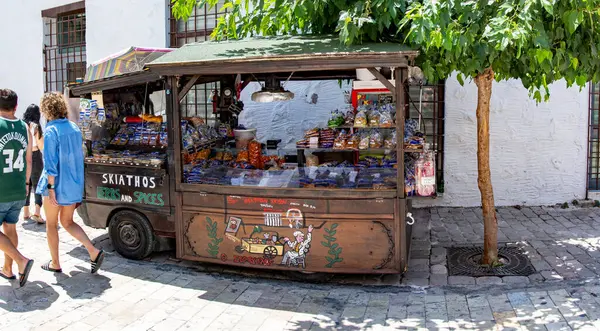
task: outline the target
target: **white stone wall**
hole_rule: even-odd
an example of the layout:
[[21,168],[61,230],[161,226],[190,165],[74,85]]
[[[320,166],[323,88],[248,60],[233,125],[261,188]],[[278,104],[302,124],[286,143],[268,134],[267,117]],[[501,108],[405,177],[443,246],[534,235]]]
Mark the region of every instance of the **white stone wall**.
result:
[[[20,98],[18,111],[19,115],[23,113],[27,106],[32,103],[38,104],[44,90],[43,55],[44,26],[41,14],[42,10],[77,2],[73,0],[39,0],[13,1],[3,0],[0,4],[0,25],[2,49],[0,53],[0,87],[10,88],[16,91]],[[167,47],[167,1],[163,0],[86,0],[87,35],[87,64],[131,46],[150,47]]]
[[87,46],[87,55],[88,63],[93,63],[107,56],[132,46],[143,47],[168,47],[167,39],[168,33],[168,8],[166,0],[86,0],[86,10],[87,28],[86,32]]
[[1,34],[0,41],[1,45],[0,60],[0,87],[13,89],[19,94],[19,104],[18,113],[22,114],[30,103],[38,104],[44,90],[43,57],[43,49],[44,27],[41,15],[42,10],[72,3],[72,0],[38,0],[16,1],[3,0],[0,4],[0,28]]
[[[547,205],[585,197],[587,157],[588,89],[567,88],[564,81],[551,85],[551,99],[546,103],[536,104],[518,80],[498,83],[494,82],[492,96],[490,122],[490,158],[496,205]],[[462,87],[453,76],[447,82],[445,99],[446,103],[445,150],[445,192],[443,198],[434,201],[432,205],[457,206],[480,206],[480,197],[477,185],[476,134],[476,85],[467,81]]]
[[[295,149],[296,141],[303,138],[305,132],[315,127],[326,127],[332,111],[337,109],[344,110],[344,95],[337,81],[323,81],[301,82],[291,81],[284,87],[295,94],[294,99],[285,102],[267,103],[252,102],[250,98],[252,93],[260,90],[261,86],[257,83],[250,83],[242,92],[241,97],[244,104],[244,110],[240,115],[239,122],[247,127],[257,129],[257,138],[263,142],[270,139],[281,139],[280,148]],[[311,105],[311,97],[315,92],[318,96],[317,103]]]

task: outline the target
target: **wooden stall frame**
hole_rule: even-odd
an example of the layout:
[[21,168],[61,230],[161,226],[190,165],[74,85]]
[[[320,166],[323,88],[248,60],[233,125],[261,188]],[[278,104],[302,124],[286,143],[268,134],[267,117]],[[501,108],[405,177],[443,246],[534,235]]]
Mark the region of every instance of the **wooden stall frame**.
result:
[[[400,267],[394,272],[405,272],[407,268],[408,252],[411,239],[406,237],[406,230],[405,217],[406,211],[404,186],[399,184],[396,190],[350,189],[329,189],[325,188],[313,189],[235,187],[233,192],[232,187],[216,185],[196,184],[188,184],[183,182],[181,157],[181,133],[179,125],[169,125],[174,131],[172,135],[174,143],[173,150],[174,162],[170,163],[172,168],[171,173],[176,174],[171,178],[175,183],[175,198],[176,232],[181,234],[183,221],[183,195],[187,193],[214,194],[226,196],[231,194],[260,197],[284,196],[288,198],[336,198],[365,200],[366,199],[395,199],[394,212],[389,218],[394,221],[396,237],[394,245],[396,265]],[[405,104],[402,80],[406,77],[404,68],[395,68],[395,88],[391,91],[396,101],[397,112],[396,119],[396,132],[404,132]],[[181,92],[177,88],[185,76],[173,77],[170,80],[172,88],[171,96],[178,95],[171,101],[172,113],[169,123],[179,123],[180,117],[178,101],[185,97],[184,92],[189,91],[193,85],[189,83],[199,81],[200,75],[193,75],[188,81]],[[397,135],[396,150],[398,156],[397,183],[404,183],[404,161],[403,157],[404,153],[403,135]],[[326,219],[335,218],[342,219],[346,222],[356,220],[369,220],[370,216],[355,214],[342,215],[322,214],[313,214],[313,218]],[[177,258],[187,259],[208,262],[215,262],[201,258],[186,256],[184,250],[184,240],[177,240]],[[347,270],[339,269],[337,273],[390,273],[390,270],[353,269]],[[219,208],[187,207],[186,212],[211,213],[224,212]],[[261,213],[236,211],[236,215],[251,215],[256,216]],[[377,79],[392,86],[382,75],[376,75]],[[330,270],[315,268],[310,269],[319,272],[330,272]],[[387,219],[387,216],[377,215],[381,219]],[[376,71],[375,68],[367,68],[371,71]]]
[[[392,265],[380,269],[366,268],[338,268],[334,270],[316,266],[309,267],[311,272],[362,273],[400,273],[406,271],[410,243],[405,222],[407,203],[404,188],[404,142],[403,137],[405,116],[404,83],[407,65],[419,53],[410,51],[400,56],[391,53],[368,54],[338,53],[333,56],[329,54],[315,54],[311,56],[292,56],[236,59],[229,61],[207,61],[183,62],[172,65],[157,63],[149,66],[152,73],[168,76],[168,93],[169,103],[168,120],[169,140],[173,142],[169,149],[169,165],[175,210],[175,224],[177,236],[177,258],[214,263],[222,262],[211,258],[187,254],[184,236],[184,219],[195,213],[203,215],[209,214],[240,215],[257,218],[262,212],[247,210],[228,210],[226,202],[223,209],[201,205],[184,207],[184,195],[197,195],[226,201],[229,196],[270,197],[283,197],[287,199],[336,199],[368,201],[369,199],[385,201],[393,201],[393,214],[333,214],[321,211],[306,214],[312,219],[325,220],[337,219],[356,224],[370,220],[387,220],[392,223],[393,239],[391,246],[394,255]],[[188,184],[183,182],[183,165],[181,153],[181,141],[182,135],[180,123],[181,115],[179,102],[195,84],[217,80],[218,75],[231,74],[250,74],[254,75],[287,73],[291,71],[304,73],[303,78],[310,78],[310,72],[319,71],[322,80],[324,71],[347,71],[365,67],[365,63],[369,63],[368,68],[383,85],[389,88],[396,101],[396,127],[397,134],[396,149],[398,166],[396,172],[397,188],[393,190],[353,189],[269,188],[238,187],[198,184]],[[391,67],[395,72],[395,84],[391,84],[374,67]],[[252,265],[258,268],[272,268]]]

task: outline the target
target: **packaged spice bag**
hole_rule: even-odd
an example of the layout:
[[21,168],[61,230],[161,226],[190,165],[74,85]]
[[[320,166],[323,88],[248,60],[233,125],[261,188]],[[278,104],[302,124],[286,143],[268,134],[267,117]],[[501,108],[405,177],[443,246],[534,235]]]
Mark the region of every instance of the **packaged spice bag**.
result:
[[261,143],[256,140],[253,140],[248,143],[248,153],[249,163],[257,169],[262,169],[263,167],[262,156],[261,150],[262,152],[262,147]]
[[354,122],[354,127],[361,128],[368,127],[367,117],[366,113],[364,109],[362,109],[356,114]]
[[372,148],[381,148],[383,143],[383,141],[381,133],[379,130],[373,130],[370,135],[369,140],[369,147]]
[[369,148],[370,136],[368,132],[363,132],[361,135],[359,143],[359,147],[357,147],[361,150],[364,150]]

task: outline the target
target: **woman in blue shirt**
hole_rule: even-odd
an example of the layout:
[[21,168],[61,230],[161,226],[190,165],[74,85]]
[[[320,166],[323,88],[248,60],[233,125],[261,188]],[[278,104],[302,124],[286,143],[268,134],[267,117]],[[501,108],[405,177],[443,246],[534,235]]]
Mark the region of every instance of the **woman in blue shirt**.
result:
[[91,272],[96,274],[104,259],[104,252],[94,247],[89,238],[80,226],[73,221],[73,213],[82,200],[84,189],[84,157],[82,147],[82,135],[76,124],[67,119],[67,106],[62,94],[53,92],[44,94],[41,100],[41,112],[48,122],[44,133],[44,168],[36,192],[44,197],[43,205],[46,216],[46,222],[47,238],[52,260],[42,266],[42,269],[53,272],[62,272],[59,260],[58,243],[58,220],[68,233],[80,242],[88,251],[91,263]]

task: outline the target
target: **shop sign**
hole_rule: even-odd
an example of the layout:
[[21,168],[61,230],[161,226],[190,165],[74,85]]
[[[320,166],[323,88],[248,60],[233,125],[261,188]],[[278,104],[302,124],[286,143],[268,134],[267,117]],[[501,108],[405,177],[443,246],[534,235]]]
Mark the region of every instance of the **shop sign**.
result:
[[163,185],[161,177],[138,175],[106,173],[88,173],[87,179],[90,186],[86,192],[88,196],[95,194],[97,199],[122,203],[130,203],[151,206],[162,207],[169,204],[167,187]]

